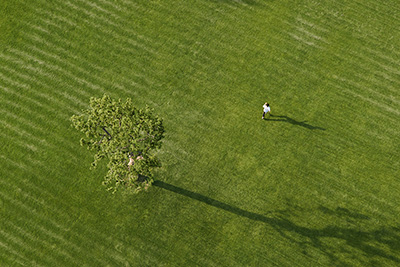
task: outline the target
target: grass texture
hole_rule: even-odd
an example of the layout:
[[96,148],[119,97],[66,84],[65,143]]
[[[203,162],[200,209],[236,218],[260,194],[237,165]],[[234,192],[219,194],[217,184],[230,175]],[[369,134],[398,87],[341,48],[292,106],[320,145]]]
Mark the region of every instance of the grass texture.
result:
[[[169,0],[93,0],[15,1],[0,1],[0,265],[6,266],[400,266],[400,135],[400,15],[398,1],[357,0],[353,1]],[[104,165],[93,171],[89,170],[93,155],[79,146],[80,135],[71,128],[69,118],[87,107],[89,98],[106,93],[115,98],[131,97],[138,107],[151,106],[164,118],[166,130],[165,146],[158,152],[164,166],[156,172],[157,182],[149,191],[138,195],[108,193],[101,184],[105,171]],[[270,102],[272,115],[261,121],[264,101]]]

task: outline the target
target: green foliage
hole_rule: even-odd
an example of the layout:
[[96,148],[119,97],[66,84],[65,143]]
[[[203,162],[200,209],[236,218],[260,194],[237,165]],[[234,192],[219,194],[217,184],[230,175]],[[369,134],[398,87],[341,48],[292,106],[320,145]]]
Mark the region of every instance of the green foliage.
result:
[[130,98],[123,102],[120,98],[117,102],[106,95],[101,98],[90,98],[90,108],[86,110],[80,115],[75,115],[71,117],[71,121],[76,129],[84,133],[85,137],[81,139],[81,145],[86,147],[90,150],[95,151],[94,160],[91,166],[96,167],[99,161],[105,158],[108,158],[108,171],[105,177],[104,183],[108,188],[114,192],[120,187],[131,188],[137,192],[150,186],[152,182],[152,169],[162,165],[152,151],[160,148],[164,132],[162,121],[158,116],[154,115],[153,110],[148,107],[141,109],[134,107]]

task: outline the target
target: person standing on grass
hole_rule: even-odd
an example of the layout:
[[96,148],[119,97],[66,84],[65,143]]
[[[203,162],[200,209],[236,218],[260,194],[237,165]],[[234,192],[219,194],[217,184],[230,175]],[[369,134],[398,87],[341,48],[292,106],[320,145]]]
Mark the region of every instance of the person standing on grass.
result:
[[268,103],[266,102],[263,106],[263,113],[262,118],[263,120],[265,116],[269,111],[270,113],[270,107]]

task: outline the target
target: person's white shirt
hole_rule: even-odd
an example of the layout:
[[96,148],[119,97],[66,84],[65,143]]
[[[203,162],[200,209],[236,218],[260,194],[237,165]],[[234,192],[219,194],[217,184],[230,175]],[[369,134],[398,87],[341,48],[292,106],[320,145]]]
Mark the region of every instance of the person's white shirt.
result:
[[270,112],[270,107],[265,104],[263,105],[264,111],[265,113]]

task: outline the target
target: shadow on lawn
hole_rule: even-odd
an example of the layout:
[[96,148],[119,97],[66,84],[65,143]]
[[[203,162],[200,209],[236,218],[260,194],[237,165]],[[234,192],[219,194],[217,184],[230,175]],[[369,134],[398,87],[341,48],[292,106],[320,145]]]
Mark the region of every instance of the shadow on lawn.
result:
[[[312,130],[320,130],[324,131],[327,129],[320,127],[314,126],[307,123],[305,122],[307,121],[297,121],[287,116],[274,115],[270,114],[269,117],[270,118],[265,119],[266,122],[273,121],[280,121],[290,123],[290,124],[299,126]],[[271,119],[273,118],[278,118],[276,119]]]
[[[272,227],[284,237],[292,242],[297,244],[304,249],[308,246],[312,246],[327,255],[332,262],[341,265],[348,265],[348,263],[340,261],[336,254],[349,253],[349,256],[356,257],[356,255],[351,255],[351,251],[337,245],[344,242],[353,249],[357,249],[365,255],[371,260],[369,264],[374,265],[376,262],[374,257],[381,257],[391,261],[397,265],[400,265],[400,260],[398,256],[391,255],[382,248],[388,249],[397,253],[400,251],[400,227],[383,228],[372,231],[365,231],[343,227],[335,226],[327,226],[321,229],[314,229],[298,225],[285,218],[281,218],[267,217],[263,215],[241,209],[208,197],[176,186],[160,181],[155,181],[153,185],[167,190],[199,201],[242,217],[265,223]],[[350,222],[352,219],[355,226],[360,220],[370,220],[368,216],[338,207],[335,211],[324,207],[320,207],[319,211],[337,218],[343,218]],[[326,240],[326,238],[333,238],[337,240],[331,246]],[[300,236],[302,240],[297,240],[293,238],[293,234]],[[361,261],[362,265],[366,263]]]

